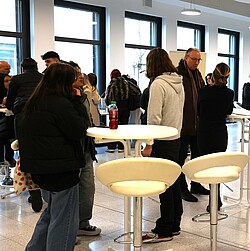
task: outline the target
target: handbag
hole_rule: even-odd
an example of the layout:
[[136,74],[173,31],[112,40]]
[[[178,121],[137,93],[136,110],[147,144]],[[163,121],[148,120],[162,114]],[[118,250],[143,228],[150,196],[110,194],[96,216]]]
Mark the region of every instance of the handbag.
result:
[[130,111],[133,111],[139,108],[140,106],[140,100],[141,94],[139,89],[139,94],[136,94],[134,91],[134,94],[131,90],[131,85],[133,84],[128,81],[129,87],[129,98],[128,96],[129,107]]
[[17,160],[14,172],[14,189],[16,194],[19,195],[24,191],[27,189],[30,190],[34,190],[39,189],[39,186],[34,183],[33,181],[30,173],[22,172],[20,168],[20,157],[18,157],[18,160]]

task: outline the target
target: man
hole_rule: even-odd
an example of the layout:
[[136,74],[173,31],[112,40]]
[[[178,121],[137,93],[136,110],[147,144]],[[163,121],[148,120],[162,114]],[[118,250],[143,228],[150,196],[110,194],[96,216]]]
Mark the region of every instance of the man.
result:
[[46,67],[47,67],[43,72],[43,74],[46,70],[51,64],[60,62],[60,59],[59,54],[54,51],[49,51],[47,52],[43,55],[41,57],[45,62]]
[[[15,118],[15,129],[21,114],[21,112],[26,102],[31,95],[43,76],[38,70],[37,63],[33,58],[27,58],[23,60],[21,65],[23,73],[13,76],[10,83],[7,95],[6,106],[8,109],[13,111]],[[32,208],[35,212],[39,212],[42,208],[43,203],[42,201],[40,189],[38,190],[29,190],[30,196],[28,201],[31,202]]]
[[[185,93],[185,99],[183,115],[183,121],[181,133],[181,141],[179,155],[179,165],[183,166],[188,153],[188,149],[190,148],[191,154],[191,159],[198,157],[200,155],[197,144],[197,103],[198,93],[201,87],[205,85],[204,81],[200,72],[198,69],[199,63],[202,61],[200,51],[196,48],[190,48],[186,51],[184,59],[181,59],[178,66],[178,73],[183,76],[183,82]],[[209,195],[209,190],[205,189],[200,183],[191,182],[191,193],[188,189],[188,186],[184,174],[182,173],[179,178],[181,187],[182,199],[191,202],[196,202],[199,200],[192,194],[198,194]]]
[[1,60],[0,63],[0,73],[4,73],[9,75],[11,67],[9,63],[6,61]]

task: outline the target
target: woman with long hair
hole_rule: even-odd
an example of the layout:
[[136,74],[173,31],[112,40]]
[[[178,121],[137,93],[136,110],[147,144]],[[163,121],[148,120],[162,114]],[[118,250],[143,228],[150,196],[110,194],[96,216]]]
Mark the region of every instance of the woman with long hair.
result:
[[[30,173],[34,182],[41,188],[43,198],[48,204],[37,223],[32,237],[26,247],[27,251],[61,250],[68,251],[73,251],[76,239],[79,221],[79,171],[84,165],[84,158],[80,139],[85,138],[88,122],[86,111],[81,102],[81,97],[76,95],[72,86],[77,76],[74,68],[69,65],[61,63],[56,63],[49,66],[44,75],[41,81],[25,105],[22,119],[18,120],[17,129],[17,137],[19,140],[20,163],[21,171]],[[82,115],[78,112],[81,107]]]

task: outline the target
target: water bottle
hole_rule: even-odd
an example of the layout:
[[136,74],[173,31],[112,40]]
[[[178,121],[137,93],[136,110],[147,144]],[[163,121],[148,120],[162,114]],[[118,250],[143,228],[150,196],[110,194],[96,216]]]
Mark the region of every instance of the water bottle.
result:
[[116,105],[116,102],[115,101],[111,101],[111,104],[109,106],[109,128],[112,129],[117,129],[118,127],[118,109]]

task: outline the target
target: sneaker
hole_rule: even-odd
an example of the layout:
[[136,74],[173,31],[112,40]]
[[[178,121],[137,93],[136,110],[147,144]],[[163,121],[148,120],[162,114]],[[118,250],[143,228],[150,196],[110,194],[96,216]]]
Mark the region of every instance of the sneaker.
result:
[[176,231],[172,232],[172,235],[175,236],[180,235],[180,231]]
[[124,151],[124,149],[118,149],[118,153],[123,153]]
[[154,243],[163,242],[170,241],[174,238],[172,236],[166,237],[168,236],[160,236],[157,234],[152,233],[148,233],[142,236],[142,242],[145,243]]
[[88,227],[84,228],[78,230],[77,235],[78,236],[96,236],[100,234],[101,233],[101,229],[95,226],[93,226],[89,225]]
[[110,153],[114,153],[115,151],[115,149],[108,149],[107,147],[106,152]]

